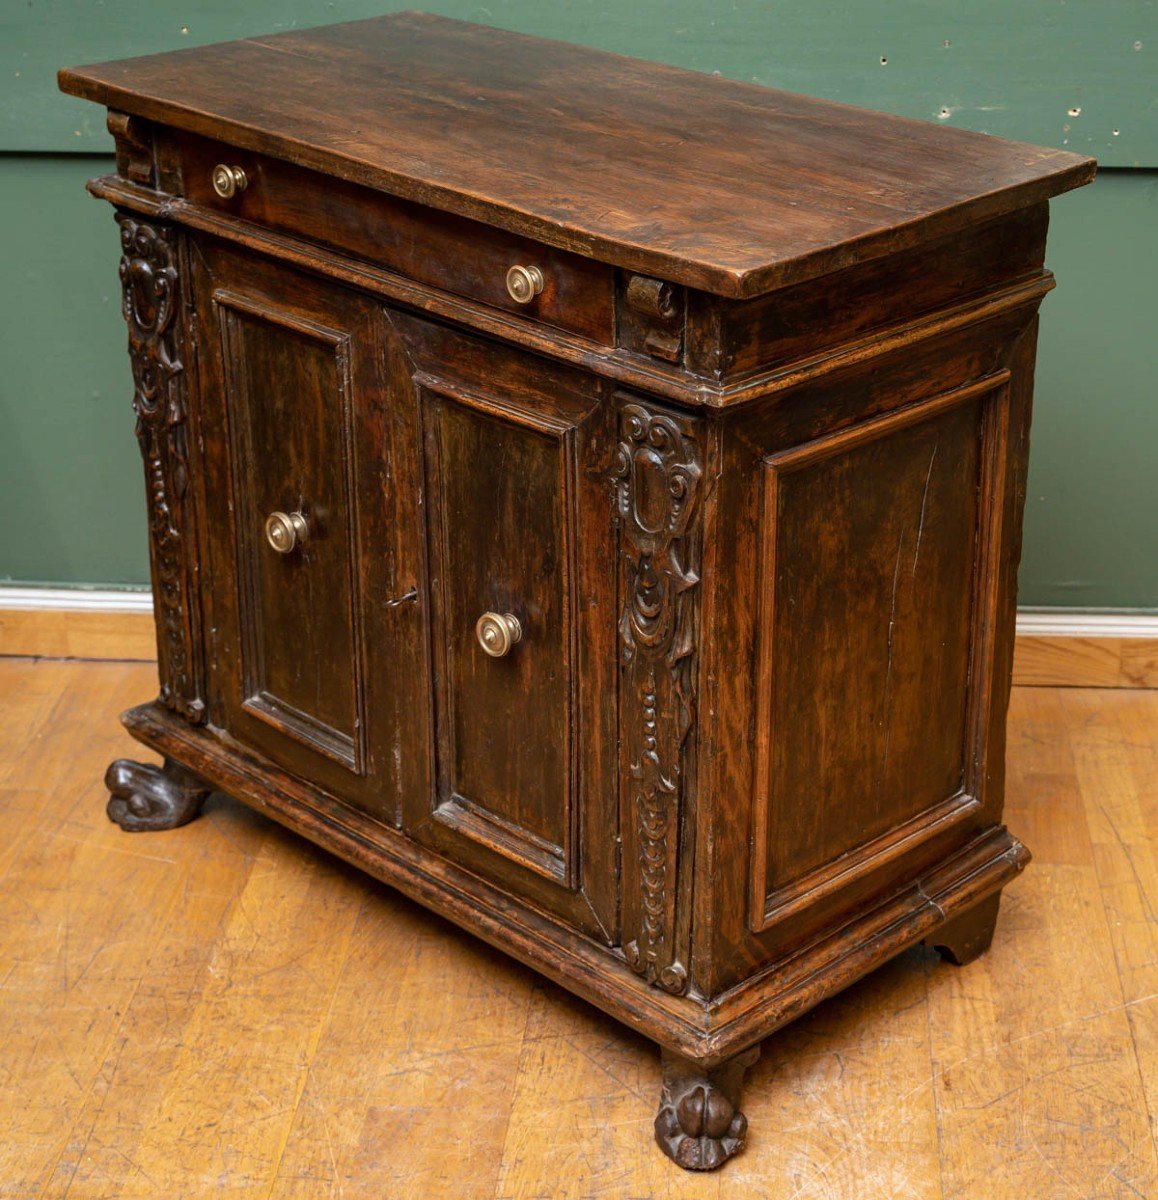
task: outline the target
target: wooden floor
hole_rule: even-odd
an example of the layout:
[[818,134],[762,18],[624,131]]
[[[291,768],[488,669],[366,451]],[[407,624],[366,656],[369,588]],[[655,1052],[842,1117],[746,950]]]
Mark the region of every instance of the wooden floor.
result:
[[1018,689],[1011,712],[1009,822],[1037,857],[1007,894],[993,950],[970,968],[954,969],[915,949],[770,1040],[746,1090],[750,1148],[716,1176],[688,1177],[662,1157],[650,1139],[659,1081],[657,1054],[647,1042],[477,941],[229,799],[214,797],[200,822],[170,833],[127,836],[104,819],[101,777],[109,759],[134,750],[114,716],[153,692],[151,666],[0,659],[0,1196],[182,1200],[198,1197],[361,1198],[588,1197],[951,1198],[1158,1197],[1153,1118],[1158,1115],[1158,691]]

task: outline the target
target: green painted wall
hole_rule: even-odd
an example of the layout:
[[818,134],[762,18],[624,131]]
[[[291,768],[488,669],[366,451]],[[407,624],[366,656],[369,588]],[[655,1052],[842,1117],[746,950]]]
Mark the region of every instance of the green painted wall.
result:
[[1158,14],[1154,0],[698,0],[419,0],[391,4],[378,0],[92,0],[9,0],[0,6],[0,81],[9,97],[0,116],[0,149],[100,150],[104,123],[94,106],[53,93],[56,68],[415,8],[557,38],[844,101],[1090,153],[1107,165],[1158,165],[1158,111],[1153,103]]
[[[24,0],[0,5],[0,257],[6,285],[0,298],[0,582],[138,584],[147,581],[143,483],[132,430],[131,387],[117,293],[117,239],[109,208],[84,195],[84,179],[109,169],[101,111],[55,93],[52,74],[59,66],[367,15],[412,5],[316,0],[187,0]],[[1095,153],[1105,165],[1158,167],[1158,111],[1153,64],[1158,47],[1158,7],[1153,0],[866,0],[709,3],[705,0],[642,0],[621,4],[558,0],[428,3],[428,9],[917,116]],[[1023,604],[1158,608],[1158,386],[1158,170],[1105,171],[1092,187],[1054,202],[1048,259],[1061,285],[1044,303],[1021,597]]]

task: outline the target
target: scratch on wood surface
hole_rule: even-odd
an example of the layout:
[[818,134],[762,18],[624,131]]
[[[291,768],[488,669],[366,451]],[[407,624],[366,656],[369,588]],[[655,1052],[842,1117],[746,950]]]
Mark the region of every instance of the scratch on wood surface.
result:
[[1158,924],[1158,916],[1154,913],[1146,887],[1139,873],[1129,845],[1123,837],[1117,825],[1104,804],[1099,802],[1098,807],[1109,826],[1130,868],[1131,873],[1137,888],[1138,894],[1147,919],[1150,924]]
[[[111,843],[102,846],[102,852],[111,853],[148,861],[169,865],[173,865],[176,860],[168,857],[143,853]],[[55,840],[64,840],[87,846],[91,843],[91,838],[84,839],[59,831],[55,835]]]
[[902,528],[898,541],[897,551],[895,560],[887,635],[887,656],[882,705],[885,725],[883,754],[881,764],[876,777],[874,794],[878,801],[887,768],[891,738],[891,710],[890,706],[891,684],[894,650],[894,636],[899,576],[907,528]]
[[[562,1040],[569,1048],[574,1050],[590,1061],[622,1089],[637,1097],[641,1102],[650,1105],[655,1098],[651,1096],[645,1097],[640,1091],[621,1079],[603,1063],[593,1055],[575,1043],[574,1038],[566,1037]],[[524,1039],[524,1044],[531,1045],[538,1041],[552,1040],[552,1035],[534,1035]]]
[[917,567],[926,514],[926,508],[932,473],[939,445],[939,440],[934,446],[931,454],[922,496],[914,555],[912,564],[911,575],[915,575]]

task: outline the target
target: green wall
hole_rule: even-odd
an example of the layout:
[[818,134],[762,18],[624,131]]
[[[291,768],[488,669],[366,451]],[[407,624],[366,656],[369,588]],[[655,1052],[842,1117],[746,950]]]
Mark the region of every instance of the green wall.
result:
[[[890,0],[782,0],[778,3],[641,0],[612,4],[557,0],[511,0],[507,3],[425,3],[429,10],[567,39],[915,116],[1088,152],[1110,165],[1093,186],[1054,202],[1048,260],[1061,285],[1044,303],[1021,599],[1027,605],[1158,608],[1158,410],[1155,368],[1158,356],[1158,119],[1153,61],[1158,48],[1158,8],[1153,0]],[[101,110],[55,93],[52,75],[61,66],[354,17],[415,5],[313,0],[188,0],[27,0],[0,5],[0,256],[6,284],[0,298],[0,583],[137,584],[147,581],[143,482],[132,429],[131,390],[116,278],[117,240],[109,209],[84,195],[83,180],[110,168]]]

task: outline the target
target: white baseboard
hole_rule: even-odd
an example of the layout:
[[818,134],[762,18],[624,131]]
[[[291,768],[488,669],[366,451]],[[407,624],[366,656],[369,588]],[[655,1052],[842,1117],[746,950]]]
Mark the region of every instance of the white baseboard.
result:
[[37,587],[0,585],[0,610],[152,613],[153,605],[151,592],[146,589],[105,589]]
[[1043,609],[1033,608],[1018,610],[1016,629],[1018,636],[1099,638],[1106,637],[1125,639],[1158,639],[1158,613],[1141,613],[1099,610]]

